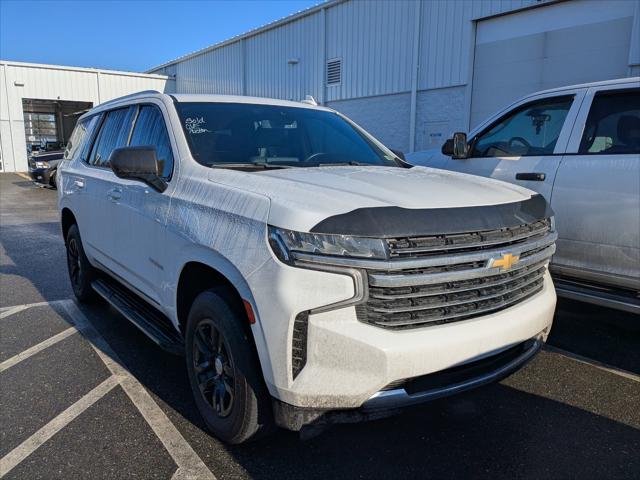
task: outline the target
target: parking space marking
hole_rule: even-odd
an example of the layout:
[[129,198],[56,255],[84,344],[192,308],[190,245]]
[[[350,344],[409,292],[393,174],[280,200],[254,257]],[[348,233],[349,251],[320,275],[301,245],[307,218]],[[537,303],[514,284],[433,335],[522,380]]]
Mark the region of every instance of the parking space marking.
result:
[[548,351],[558,354],[570,359],[616,375],[640,383],[640,376],[631,372],[608,365],[572,352],[568,351],[546,344],[544,348]]
[[27,180],[32,181],[31,177],[25,173],[21,172],[15,172],[16,175],[22,178]]
[[18,305],[5,307],[0,308],[0,320],[10,316],[30,308],[34,307],[45,306],[49,306],[63,303],[68,300],[57,300],[55,301],[46,301],[27,304]]
[[0,363],[0,373],[17,364],[24,360],[49,347],[63,340],[73,334],[77,332],[76,327],[70,327],[63,331],[38,344],[37,344],[18,354]]
[[0,461],[0,479],[8,473],[48,440],[115,387],[118,383],[118,378],[111,376],[57,416],[22,443],[6,455]]
[[91,324],[89,320],[72,300],[67,300],[63,305],[79,332],[89,341],[96,352],[114,376],[118,379],[121,386],[162,443],[178,467],[172,478],[176,480],[198,479],[209,480],[215,480],[215,477],[144,387],[126,368],[123,363],[106,341]]

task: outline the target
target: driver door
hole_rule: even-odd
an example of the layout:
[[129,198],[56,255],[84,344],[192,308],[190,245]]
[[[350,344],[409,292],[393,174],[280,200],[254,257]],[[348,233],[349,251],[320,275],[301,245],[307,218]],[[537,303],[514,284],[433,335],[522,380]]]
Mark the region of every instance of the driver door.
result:
[[541,194],[550,202],[556,173],[566,147],[572,126],[584,95],[583,90],[561,92],[552,96],[541,96],[527,99],[481,127],[469,142],[471,152],[468,159],[447,159],[446,169],[489,177],[517,184],[535,191]]

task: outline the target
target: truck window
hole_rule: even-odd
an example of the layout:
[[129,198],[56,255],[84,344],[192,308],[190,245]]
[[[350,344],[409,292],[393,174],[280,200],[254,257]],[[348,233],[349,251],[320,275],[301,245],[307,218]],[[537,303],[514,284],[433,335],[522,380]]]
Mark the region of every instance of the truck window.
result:
[[173,156],[170,142],[162,113],[157,107],[150,105],[144,105],[140,107],[129,146],[155,146],[161,175],[164,179],[168,179],[171,175],[173,168]]
[[97,122],[99,115],[95,115],[85,118],[78,122],[66,146],[63,159],[66,160],[71,160],[82,151],[86,150],[86,144]]
[[579,154],[633,154],[640,153],[640,88],[629,91],[610,91],[597,93],[593,100],[583,133],[579,150]]
[[299,107],[253,104],[179,102],[176,106],[194,159],[205,166],[239,163],[243,164],[264,163],[301,167],[314,167],[323,164],[350,162],[372,165],[397,166],[392,157],[380,149],[353,125],[335,112]]
[[135,109],[130,107],[113,110],[108,112],[96,139],[88,160],[89,164],[94,166],[108,168],[109,166],[109,158],[114,149],[121,147],[126,146],[128,141]]
[[524,156],[553,155],[555,147],[566,117],[571,107],[573,100],[573,96],[549,98],[524,105],[510,112],[493,124],[477,137],[473,145],[472,157]]

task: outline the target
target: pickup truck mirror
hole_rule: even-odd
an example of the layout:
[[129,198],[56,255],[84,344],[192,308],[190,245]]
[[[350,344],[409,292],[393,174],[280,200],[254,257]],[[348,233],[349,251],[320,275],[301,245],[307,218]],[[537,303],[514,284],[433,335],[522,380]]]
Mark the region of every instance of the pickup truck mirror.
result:
[[468,158],[469,150],[466,133],[462,132],[457,132],[453,134],[452,138],[448,139],[443,145],[441,151],[445,155],[450,156],[454,159],[463,159]]
[[130,146],[115,149],[112,153],[109,160],[111,168],[117,177],[127,179],[139,180],[149,185],[158,191],[163,192],[167,187],[167,182],[158,175],[158,162],[155,148],[150,146]]

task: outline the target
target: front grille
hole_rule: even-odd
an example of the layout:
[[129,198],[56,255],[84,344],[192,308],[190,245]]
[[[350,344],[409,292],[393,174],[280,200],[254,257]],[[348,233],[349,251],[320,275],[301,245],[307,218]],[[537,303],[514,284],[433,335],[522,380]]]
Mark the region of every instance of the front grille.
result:
[[[548,219],[505,229],[451,235],[387,240],[392,260],[386,264],[387,269],[367,269],[368,285],[368,301],[356,306],[357,318],[363,322],[390,329],[413,328],[459,321],[501,310],[519,303],[541,291],[547,262],[555,250],[554,241],[556,237]],[[519,260],[511,269],[491,268],[489,260],[499,258],[507,252],[519,256]]]
[[413,237],[388,240],[389,250],[392,258],[418,257],[448,253],[469,251],[500,247],[501,246],[512,246],[531,241],[536,238],[540,238],[547,234],[550,228],[550,223],[547,218],[534,223],[494,230],[448,235],[438,235],[422,237]]

